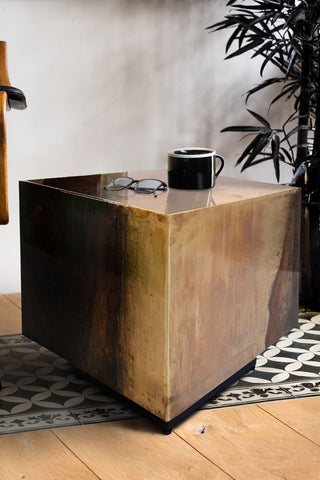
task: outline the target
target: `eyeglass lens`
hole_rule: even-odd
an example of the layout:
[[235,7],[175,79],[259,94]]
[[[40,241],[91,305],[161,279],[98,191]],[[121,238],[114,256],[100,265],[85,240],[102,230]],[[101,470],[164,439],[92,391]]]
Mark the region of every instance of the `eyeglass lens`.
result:
[[134,181],[131,177],[119,177],[112,179],[106,186],[105,188],[108,189],[118,190],[126,188],[130,186]]
[[162,182],[158,180],[150,179],[144,179],[146,180],[141,180],[136,183],[136,185],[135,190],[139,192],[140,191],[151,192],[151,193],[156,190],[161,186]]

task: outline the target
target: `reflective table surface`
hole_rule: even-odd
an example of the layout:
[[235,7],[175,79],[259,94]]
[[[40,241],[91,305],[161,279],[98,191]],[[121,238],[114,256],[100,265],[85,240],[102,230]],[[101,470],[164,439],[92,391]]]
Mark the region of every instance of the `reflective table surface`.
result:
[[30,180],[31,183],[36,183],[60,190],[108,202],[130,206],[169,215],[198,209],[247,200],[262,196],[280,194],[285,191],[294,188],[280,185],[230,178],[221,176],[216,180],[215,188],[202,190],[184,190],[169,188],[164,192],[157,192],[157,196],[150,194],[141,194],[129,189],[122,190],[118,192],[106,190],[104,187],[114,178],[121,176],[127,176],[138,180],[148,178],[159,179],[167,182],[167,170],[151,170],[136,172],[132,171],[93,175]]

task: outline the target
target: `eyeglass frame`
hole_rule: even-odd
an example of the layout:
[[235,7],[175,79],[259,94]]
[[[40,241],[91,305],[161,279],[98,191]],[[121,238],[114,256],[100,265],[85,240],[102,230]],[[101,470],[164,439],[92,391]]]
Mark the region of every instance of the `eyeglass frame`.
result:
[[[107,185],[103,188],[108,191],[119,191],[123,190],[128,189],[134,190],[136,193],[149,194],[153,194],[156,198],[157,196],[155,192],[159,190],[164,191],[166,191],[168,187],[166,183],[163,181],[158,179],[148,178],[137,180],[136,180],[131,177],[116,177],[112,179],[111,180],[108,185]],[[153,189],[148,189],[151,191],[146,191],[146,189],[140,189],[140,191],[138,186],[139,182],[141,182],[145,181],[147,180],[156,181],[160,183],[160,184],[157,188]],[[132,181],[129,184],[125,186],[112,188],[113,187],[108,187],[109,184],[118,179],[128,179]],[[132,184],[136,184],[135,188]]]

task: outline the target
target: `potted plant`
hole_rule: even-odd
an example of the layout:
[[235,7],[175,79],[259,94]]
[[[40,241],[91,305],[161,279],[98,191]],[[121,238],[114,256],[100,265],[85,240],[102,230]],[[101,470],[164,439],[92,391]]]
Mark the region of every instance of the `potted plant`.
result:
[[[270,108],[275,103],[291,100],[288,117],[281,127],[273,128],[267,118],[252,110],[248,111],[255,124],[226,127],[222,131],[228,132],[243,132],[248,142],[236,164],[242,166],[242,171],[254,165],[264,162],[272,162],[278,183],[280,178],[280,164],[284,163],[291,166],[294,174],[291,184],[302,188],[302,212],[300,304],[312,309],[320,309],[320,227],[319,218],[320,188],[320,6],[319,0],[231,0],[225,5],[230,8],[223,20],[208,27],[208,31],[215,32],[229,27],[232,31],[226,45],[226,60],[251,52],[251,58],[261,58],[260,73],[262,82],[247,92],[245,103],[253,95],[263,91],[273,85],[279,85],[280,89],[269,102]],[[277,75],[266,78],[263,77],[268,66],[276,67]]]

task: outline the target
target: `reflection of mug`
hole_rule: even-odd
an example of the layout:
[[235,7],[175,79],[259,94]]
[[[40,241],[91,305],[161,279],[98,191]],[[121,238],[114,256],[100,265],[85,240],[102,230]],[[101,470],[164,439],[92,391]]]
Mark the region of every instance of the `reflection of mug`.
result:
[[[168,152],[168,181],[169,187],[181,189],[205,189],[214,187],[216,179],[224,167],[224,159],[213,150],[208,148],[195,147],[191,148],[182,148],[173,150]],[[218,170],[216,172],[216,158],[220,159],[221,164]]]

